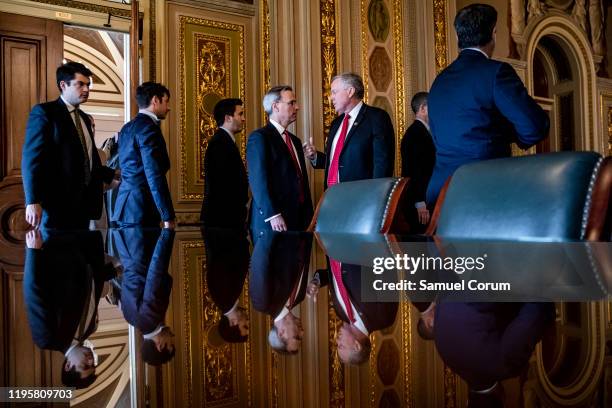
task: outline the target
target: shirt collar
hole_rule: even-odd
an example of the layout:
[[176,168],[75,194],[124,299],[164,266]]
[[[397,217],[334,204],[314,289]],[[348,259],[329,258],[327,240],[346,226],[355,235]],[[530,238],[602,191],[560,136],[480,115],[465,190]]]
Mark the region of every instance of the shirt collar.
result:
[[233,133],[234,132],[232,132],[226,128],[222,126],[219,128],[222,129],[227,133],[228,133],[230,137],[231,137],[234,142],[235,142],[235,137]]
[[139,112],[140,113],[148,116],[155,121],[156,124],[159,124],[160,121],[156,115],[152,112],[146,109],[140,109]]
[[462,49],[462,51],[465,50],[472,50],[477,51],[484,55],[487,59],[490,59],[490,57],[481,49],[477,47],[469,47]]
[[275,128],[279,133],[279,135],[280,133],[282,136],[286,129],[282,127],[279,123],[272,119],[269,119],[270,122]]
[[64,99],[63,95],[60,96],[60,97],[66,106],[68,110],[69,113],[72,113],[75,109],[79,108],[78,107],[71,104]]
[[415,118],[415,120],[417,120],[423,124],[426,128],[428,131],[429,132],[431,133],[429,125],[424,121],[423,120],[419,118]]
[[364,103],[362,102],[364,101],[360,101],[349,113],[350,118],[349,120],[351,119],[355,120],[360,110]]
[[161,323],[160,323],[153,332],[148,333],[143,335],[143,338],[146,340],[151,339],[157,335],[166,327],[165,324]]

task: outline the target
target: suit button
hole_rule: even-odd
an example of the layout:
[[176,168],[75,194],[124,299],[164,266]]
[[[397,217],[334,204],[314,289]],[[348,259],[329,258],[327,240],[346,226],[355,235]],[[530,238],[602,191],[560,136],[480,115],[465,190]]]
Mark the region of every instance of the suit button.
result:
[[263,211],[261,210],[259,210],[260,215],[263,215]]

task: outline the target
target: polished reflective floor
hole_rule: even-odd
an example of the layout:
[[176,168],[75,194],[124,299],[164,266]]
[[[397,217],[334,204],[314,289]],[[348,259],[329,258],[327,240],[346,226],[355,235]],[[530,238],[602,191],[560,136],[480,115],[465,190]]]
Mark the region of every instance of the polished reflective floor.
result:
[[[22,242],[2,241],[3,292],[4,378],[8,386],[76,386],[71,406],[140,406],[365,407],[463,407],[469,399],[476,406],[491,406],[503,386],[506,406],[612,406],[612,308],[609,300],[590,302],[477,304],[439,301],[433,309],[426,299],[413,304],[401,298],[371,299],[363,287],[363,267],[375,257],[396,251],[402,236],[323,236],[306,233],[269,233],[252,242],[243,231],[191,229],[126,229],[72,232],[29,231]],[[431,340],[427,340],[428,316],[436,317]],[[490,391],[482,397],[469,390]]]

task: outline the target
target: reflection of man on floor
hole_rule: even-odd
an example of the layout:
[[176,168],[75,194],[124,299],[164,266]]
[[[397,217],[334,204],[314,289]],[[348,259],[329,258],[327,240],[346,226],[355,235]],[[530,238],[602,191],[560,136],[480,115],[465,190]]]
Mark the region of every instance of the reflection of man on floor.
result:
[[308,287],[307,294],[315,299],[320,286],[327,285],[331,280],[333,289],[330,286],[330,292],[334,308],[338,317],[344,322],[340,329],[336,340],[339,357],[344,363],[355,364],[361,364],[369,360],[371,349],[370,334],[374,332],[391,326],[395,320],[398,308],[398,302],[364,302],[360,301],[361,289],[361,266],[342,263],[340,275],[330,272],[318,271]]

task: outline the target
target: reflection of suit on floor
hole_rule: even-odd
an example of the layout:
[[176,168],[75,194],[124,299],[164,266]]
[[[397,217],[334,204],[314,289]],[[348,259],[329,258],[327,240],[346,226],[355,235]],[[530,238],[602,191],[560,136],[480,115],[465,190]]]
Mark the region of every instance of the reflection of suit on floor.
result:
[[436,346],[439,354],[445,363],[468,383],[472,389],[481,390],[489,388],[497,381],[519,375],[527,366],[529,358],[548,325],[554,322],[555,312],[554,303],[475,303],[441,302],[436,307],[434,330]]
[[166,312],[168,308],[170,295],[172,287],[172,279],[168,271],[174,237],[174,231],[167,229],[157,229],[126,228],[113,231],[116,246],[124,269],[121,286],[121,307],[125,320],[144,334],[153,332],[158,326],[164,322]]
[[[59,351],[65,353],[74,341],[81,342],[88,338],[97,329],[97,308],[101,295],[104,282],[114,276],[115,271],[111,264],[105,264],[102,237],[98,231],[74,233],[54,233],[46,237],[42,249],[27,249],[23,288],[29,324],[34,342],[39,348]],[[91,304],[93,314],[88,314]]]
[[292,308],[304,300],[308,278],[308,271],[312,242],[312,235],[306,233],[290,232],[279,233],[275,232],[266,232],[257,240],[251,259],[251,265],[250,288],[249,293],[253,306],[256,310],[274,317],[278,316],[293,294]]
[[41,204],[43,211],[43,226],[50,228],[88,228],[90,219],[100,219],[102,207],[103,182],[110,183],[114,176],[114,171],[102,165],[95,147],[91,122],[88,115],[79,110],[79,119],[88,131],[84,133],[84,137],[89,137],[91,142],[90,182],[86,184],[85,159],[84,149],[71,115],[63,99],[59,98],[55,101],[35,105],[31,111],[27,126],[22,159],[22,170],[26,204]]
[[[350,301],[359,315],[369,333],[392,326],[395,321],[399,303],[397,302],[361,302],[361,278],[362,266],[342,263],[341,268],[342,279],[348,293]],[[343,321],[348,323],[349,319],[343,309],[337,296],[333,286],[329,284],[329,291],[331,295],[333,306],[338,317]],[[328,285],[330,281],[334,281],[331,271],[325,273],[320,270],[317,274],[321,286]],[[335,281],[332,285],[336,285]]]
[[238,300],[242,292],[249,266],[249,246],[245,229],[235,230],[203,228],[202,232],[206,251],[206,260],[205,279],[207,287],[213,301],[223,313],[229,312]]
[[248,181],[246,171],[239,150],[232,138],[225,130],[219,128],[208,143],[204,159],[204,197],[201,212],[201,221],[208,227],[231,228],[246,228],[246,222],[248,195]]
[[427,193],[427,203],[433,206],[445,181],[461,165],[476,161],[511,156],[511,142],[516,142],[523,148],[530,147],[547,136],[549,128],[549,117],[528,94],[522,82],[514,70],[509,64],[487,58],[484,54],[477,50],[466,49],[461,52],[456,60],[437,76],[431,88],[428,98],[429,121],[436,150],[436,162]]
[[420,120],[416,120],[406,131],[402,139],[401,144],[402,169],[401,176],[410,178],[409,190],[411,194],[409,202],[408,215],[408,219],[412,232],[424,232],[426,226],[419,222],[415,203],[426,202],[426,193],[428,184],[432,174],[435,161],[435,147],[433,143],[431,135],[425,125]]
[[[339,170],[339,182],[344,182],[375,178],[389,177],[393,176],[395,153],[395,138],[392,124],[389,115],[382,109],[367,105],[364,103],[359,110],[352,126],[347,133],[342,151],[340,153],[338,166]],[[325,168],[324,189],[327,189],[328,172],[332,158],[332,147],[335,136],[341,126],[344,119],[344,113],[332,121],[326,147],[325,153],[317,152],[316,162],[312,163],[316,169]]]
[[165,142],[159,124],[146,114],[140,113],[122,128],[118,139],[119,147],[119,159],[122,181],[120,185],[112,220],[122,224],[158,227],[161,221],[169,221],[175,218],[174,210],[165,174],[170,170],[170,163]]
[[288,148],[280,134],[272,124],[268,123],[265,127],[259,129],[250,134],[247,143],[247,155],[249,183],[253,197],[250,214],[250,228],[255,240],[266,231],[272,231],[270,223],[265,221],[277,214],[282,214],[289,231],[305,231],[313,216],[313,209],[303,151],[300,139],[289,133],[292,142],[297,154],[302,176],[300,177]]

